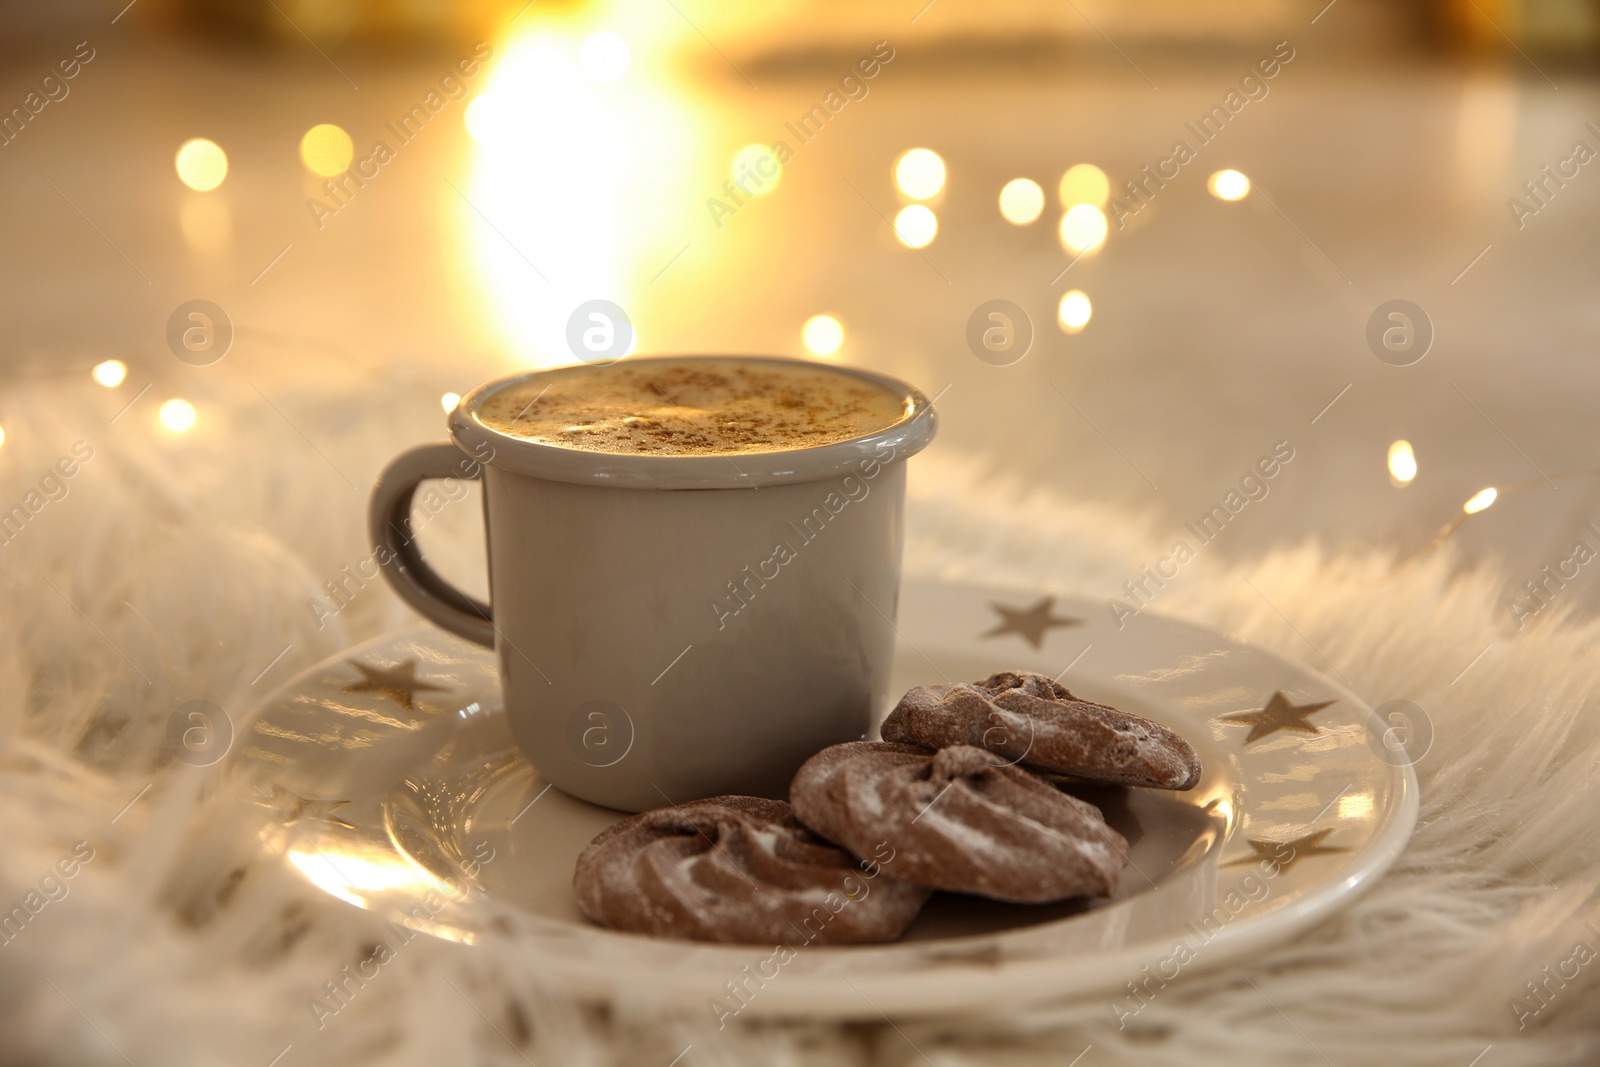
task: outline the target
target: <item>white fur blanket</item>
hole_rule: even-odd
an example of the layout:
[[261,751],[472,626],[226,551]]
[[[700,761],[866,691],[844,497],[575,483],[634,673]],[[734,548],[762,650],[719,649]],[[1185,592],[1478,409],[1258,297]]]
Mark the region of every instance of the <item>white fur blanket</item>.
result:
[[[363,554],[365,487],[390,453],[441,433],[435,396],[409,385],[302,393],[216,384],[198,394],[199,426],[181,438],[154,427],[158,390],[109,423],[142,384],[138,369],[121,390],[98,390],[81,372],[11,391],[0,453],[0,511],[20,502],[29,517],[0,536],[0,911],[28,913],[0,934],[0,1062],[22,1064],[574,1064],[1159,1064],[1572,1064],[1600,1062],[1600,624],[1545,613],[1521,633],[1507,632],[1494,572],[1461,569],[1448,551],[1403,571],[1383,553],[1327,558],[1313,546],[1279,550],[1240,570],[1203,556],[1163,591],[1157,610],[1197,619],[1325,669],[1314,644],[1372,704],[1403,696],[1429,712],[1437,737],[1419,766],[1423,809],[1414,840],[1391,874],[1337,918],[1240,966],[1179,978],[1122,1031],[1103,999],[1031,1007],[988,1018],[841,1026],[798,1020],[710,1029],[702,1017],[661,1018],[570,1004],[531,960],[490,942],[471,949],[419,936],[320,1029],[306,1002],[381,935],[379,919],[321,894],[251,849],[249,799],[230,792],[219,771],[172,762],[162,741],[173,707],[206,698],[236,713],[308,664],[408,617],[376,582],[321,630],[306,601]],[[1136,517],[1035,495],[940,457],[937,449],[914,462],[908,569],[1106,596],[1166,548]],[[474,507],[451,505],[424,538],[456,574],[482,567]]]

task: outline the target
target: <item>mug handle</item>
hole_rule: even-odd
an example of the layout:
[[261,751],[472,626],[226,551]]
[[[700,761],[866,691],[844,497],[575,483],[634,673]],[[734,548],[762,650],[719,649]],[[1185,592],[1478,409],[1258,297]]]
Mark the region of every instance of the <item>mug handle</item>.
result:
[[411,503],[422,480],[464,477],[481,478],[482,463],[468,457],[455,444],[447,441],[417,446],[396,457],[381,473],[373,489],[369,511],[369,530],[384,576],[402,599],[424,616],[447,631],[493,649],[495,634],[490,606],[460,591],[435,572],[425,561],[410,526]]

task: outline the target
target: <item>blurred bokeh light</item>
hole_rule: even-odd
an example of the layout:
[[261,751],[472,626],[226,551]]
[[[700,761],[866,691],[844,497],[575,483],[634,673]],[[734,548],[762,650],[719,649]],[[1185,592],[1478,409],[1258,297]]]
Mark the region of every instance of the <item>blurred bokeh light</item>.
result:
[[1092,306],[1089,298],[1082,290],[1071,290],[1063,295],[1058,305],[1058,322],[1064,332],[1076,334],[1081,331],[1090,321],[1092,314]]
[[1010,181],[1002,188],[999,198],[1000,213],[1008,222],[1020,226],[1032,223],[1041,215],[1045,205],[1045,197],[1042,187],[1036,182],[1027,178],[1018,178]]
[[192,429],[197,423],[197,411],[191,403],[181,398],[172,398],[163,403],[158,412],[158,420],[165,429],[175,433],[183,433]]
[[1409,441],[1402,439],[1393,442],[1388,449],[1388,468],[1392,482],[1397,488],[1409,485],[1415,478],[1418,472],[1418,467],[1413,448]]
[[946,166],[939,154],[928,148],[912,148],[899,157],[894,170],[896,185],[905,196],[915,200],[933,199],[943,189],[946,179]]
[[1226,201],[1236,201],[1244,198],[1250,192],[1251,186],[1248,177],[1240,171],[1232,169],[1224,169],[1211,174],[1206,185],[1213,196]]
[[844,340],[844,329],[842,324],[836,317],[826,314],[819,314],[807,319],[802,328],[802,341],[807,351],[818,356],[829,357],[839,352]]
[[354,146],[349,134],[339,126],[325,123],[312,127],[302,138],[300,144],[300,155],[303,163],[314,174],[324,177],[337,176],[349,168],[354,156]]
[[1070,208],[1063,216],[1058,230],[1062,245],[1069,251],[1080,254],[1096,250],[1105,243],[1109,227],[1107,218],[1100,208],[1088,203],[1080,203]]
[[897,214],[894,221],[894,227],[897,238],[907,247],[918,249],[925,247],[932,242],[938,231],[938,222],[937,217],[932,210],[921,204],[913,204],[902,208]]
[[[960,333],[974,307],[997,297],[1015,300],[1084,377],[1068,391],[1113,413],[1104,429],[1163,489],[1156,504],[1119,460],[1018,469],[1041,485],[1184,521],[1264,431],[1248,420],[1217,429],[1203,449],[1172,451],[1167,436],[1204,434],[1193,400],[1219,383],[1248,383],[1239,403],[1311,417],[1339,446],[1312,450],[1277,504],[1229,538],[1234,552],[1312,529],[1332,540],[1432,535],[1478,485],[1519,485],[1526,461],[1427,399],[1448,347],[1451,375],[1520,448],[1550,472],[1593,466],[1583,435],[1552,430],[1597,388],[1580,375],[1505,382],[1502,358],[1534,330],[1555,351],[1582,353],[1592,330],[1578,286],[1591,270],[1594,196],[1572,180],[1523,227],[1507,232],[1506,198],[1560,162],[1596,101],[1592,68],[1549,55],[1556,37],[1520,20],[1532,7],[1489,8],[1510,42],[1463,0],[1450,7],[1475,22],[1471,56],[1451,51],[1461,27],[1371,0],[1302,11],[1209,3],[1178,14],[1139,3],[1090,12],[1117,50],[1068,6],[866,8],[645,3],[323,4],[283,6],[222,0],[146,0],[116,23],[143,36],[101,56],[10,150],[7,234],[14,256],[15,364],[28,368],[61,339],[62,306],[85,306],[60,367],[83,389],[84,371],[112,352],[128,362],[113,410],[152,384],[130,418],[150,426],[161,399],[186,396],[204,415],[191,440],[225,428],[223,388],[252,380],[276,400],[335,387],[340,376],[413,367],[426,401],[501,373],[574,362],[571,321],[598,300],[621,309],[628,351],[780,351],[871,366],[956,397],[933,453],[984,453],[1001,411]],[[1414,299],[1437,326],[1439,347],[1420,368],[1370,388],[1363,323],[1387,297]],[[195,372],[164,356],[159,326],[182,300],[211,299],[237,319],[241,338],[224,366]],[[1301,52],[1213,141],[1193,132],[1268,42],[1289,38]],[[1039,349],[1016,367],[1044,456],[1081,445],[1092,429],[1060,421]],[[1406,435],[1430,456],[1429,476],[1383,494],[1391,442]],[[1562,524],[1513,522],[1527,496],[1465,531],[1470,538],[1526,526],[1532,540]],[[45,55],[62,33],[17,29],[21,8],[6,30]],[[38,212],[46,175],[69,201]],[[415,137],[393,131],[422,104],[428,113]],[[1177,172],[1168,162],[1180,138],[1199,152]],[[381,140],[395,152],[377,171],[363,161]],[[306,212],[308,197],[336,207],[337,217]]]
[[93,379],[97,384],[109,388],[120,386],[127,376],[127,365],[121,360],[112,359],[100,362],[92,370],[91,374]]
[[228,159],[222,148],[213,141],[203,138],[195,138],[182,143],[175,157],[175,167],[180,180],[191,189],[203,192],[212,190],[221,185],[228,173]]
[[1059,195],[1061,206],[1068,209],[1081,204],[1093,205],[1097,208],[1104,207],[1109,199],[1110,185],[1107,176],[1098,166],[1088,163],[1080,163],[1068,168],[1059,182]]
[[[701,205],[709,197],[721,200],[731,213],[742,209],[745,193],[731,199],[723,166],[715,176],[699,170],[691,190],[689,160],[703,148],[702,128],[680,94],[665,92],[659,80],[641,75],[598,87],[583,72],[580,41],[572,34],[534,25],[505,43],[475,83],[480,93],[467,108],[466,125],[477,146],[470,179],[446,194],[455,201],[469,258],[482,285],[471,287],[471,299],[484,302],[512,346],[514,366],[549,366],[573,360],[565,328],[576,307],[600,298],[630,309],[639,288],[686,247],[682,214],[661,209],[664,203]],[[635,49],[629,68],[638,73],[645,57]]]

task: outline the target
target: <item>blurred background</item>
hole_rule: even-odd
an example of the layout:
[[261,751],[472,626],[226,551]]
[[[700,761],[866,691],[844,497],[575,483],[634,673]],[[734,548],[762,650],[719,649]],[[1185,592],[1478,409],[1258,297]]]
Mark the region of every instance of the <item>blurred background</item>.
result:
[[[1311,539],[1335,549],[1377,545],[1406,557],[1454,521],[1465,561],[1504,561],[1509,629],[1534,605],[1524,585],[1556,567],[1563,606],[1596,603],[1590,569],[1569,563],[1580,540],[1600,550],[1600,442],[1596,438],[1600,176],[1600,4],[1590,0],[1190,0],[711,4],[708,0],[132,0],[76,0],[0,10],[0,230],[4,235],[0,413],[45,381],[81,382],[83,400],[186,449],[205,450],[225,394],[287,417],[374,379],[407,386],[404,411],[351,406],[342,418],[393,422],[395,448],[442,433],[442,407],[488,376],[573,361],[567,327],[578,307],[602,299],[622,310],[635,352],[774,352],[873,367],[937,393],[944,428],[932,454],[983,465],[1017,483],[1148,515],[1177,542],[1219,504],[1231,518],[1215,549],[1241,557]],[[1281,441],[1294,451],[1262,498],[1226,505],[1227,494]],[[376,473],[332,438],[304,435],[352,485]]]

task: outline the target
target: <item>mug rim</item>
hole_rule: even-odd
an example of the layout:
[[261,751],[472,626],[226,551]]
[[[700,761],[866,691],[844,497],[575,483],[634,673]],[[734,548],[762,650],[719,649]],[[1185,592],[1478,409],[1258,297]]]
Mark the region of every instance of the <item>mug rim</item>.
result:
[[909,406],[909,412],[890,425],[862,435],[822,445],[768,452],[703,455],[653,455],[584,451],[512,436],[485,424],[478,415],[484,399],[515,384],[547,374],[597,365],[577,363],[522,372],[485,382],[464,395],[447,419],[453,443],[474,457],[488,455],[485,465],[529,476],[570,483],[636,489],[730,489],[818,481],[857,472],[867,463],[886,464],[902,460],[924,449],[937,432],[937,416],[931,401],[917,388],[899,379],[870,370],[773,355],[707,354],[687,353],[626,357],[626,362],[676,361],[780,363],[855,377],[888,389]]

